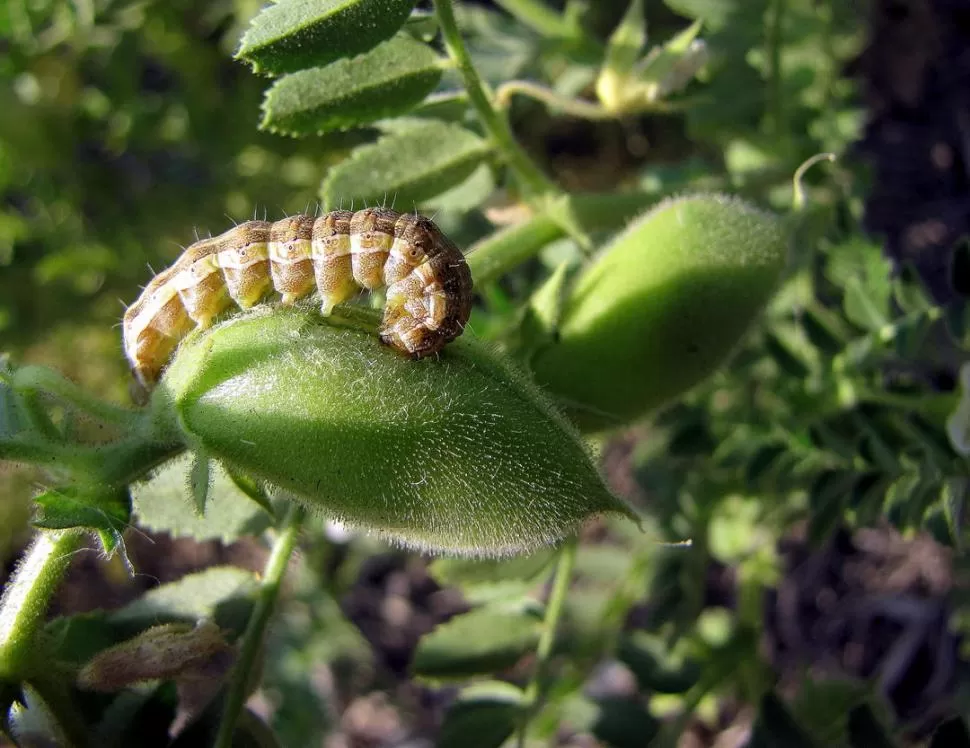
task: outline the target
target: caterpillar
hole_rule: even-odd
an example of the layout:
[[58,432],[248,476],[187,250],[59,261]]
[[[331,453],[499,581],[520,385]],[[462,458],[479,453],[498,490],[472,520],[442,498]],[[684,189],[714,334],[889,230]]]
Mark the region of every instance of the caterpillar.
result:
[[322,315],[329,316],[336,305],[351,298],[361,288],[369,290],[387,287],[380,337],[384,343],[416,359],[436,353],[462,333],[472,306],[472,278],[462,253],[429,218],[414,214],[400,214],[390,209],[370,208],[357,211],[335,210],[319,216],[296,215],[277,221],[247,221],[216,237],[201,240],[189,246],[172,266],[155,276],[124,314],[122,326],[123,347],[135,380],[146,393],[152,389],[180,340],[196,327],[206,327],[234,304],[243,309],[252,307],[274,291],[280,294],[282,303],[290,305],[318,290]]

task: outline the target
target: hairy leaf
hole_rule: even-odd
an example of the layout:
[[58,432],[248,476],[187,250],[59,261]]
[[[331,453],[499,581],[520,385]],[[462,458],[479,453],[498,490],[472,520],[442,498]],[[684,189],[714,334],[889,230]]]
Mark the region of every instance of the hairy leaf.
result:
[[113,625],[144,626],[155,623],[184,621],[193,622],[203,619],[210,619],[225,627],[234,628],[246,620],[246,612],[256,588],[256,575],[250,571],[230,566],[218,566],[185,576],[178,580],[155,588],[131,603],[109,614],[108,619]]
[[402,210],[407,210],[459,184],[473,173],[490,152],[488,143],[473,133],[457,125],[434,121],[415,123],[382,138],[377,143],[357,148],[349,158],[332,169],[322,185],[321,196],[328,210],[348,199],[370,201],[390,200]]
[[489,681],[471,686],[463,690],[446,714],[436,744],[437,748],[500,748],[512,733],[521,719],[525,701],[522,690],[511,684],[499,681]]
[[363,53],[390,37],[403,26],[415,4],[415,0],[281,0],[257,14],[242,41],[236,56],[250,62],[256,72],[274,74],[292,72],[315,66],[322,66],[339,59]]
[[272,518],[263,507],[241,491],[221,466],[214,463],[208,473],[212,483],[207,492],[204,514],[199,515],[194,488],[195,468],[198,463],[192,456],[184,456],[168,463],[147,482],[132,486],[134,511],[140,525],[156,532],[166,532],[175,537],[191,537],[199,541],[218,539],[228,543],[242,536],[262,532],[271,524]]
[[131,511],[131,498],[126,489],[107,489],[94,487],[71,486],[47,490],[33,500],[39,511],[31,524],[37,527],[47,529],[60,529],[81,528],[112,533],[120,533],[128,527]]
[[439,626],[420,640],[411,668],[414,674],[435,680],[464,679],[471,676],[492,673],[514,665],[521,657],[536,648],[542,623],[532,616],[518,612],[506,612],[485,607],[459,616]]
[[275,133],[300,136],[350,128],[407,112],[435,88],[441,76],[442,70],[439,58],[427,45],[402,36],[393,39],[358,57],[339,61],[325,67],[311,68],[284,76],[269,89],[264,100],[262,128]]

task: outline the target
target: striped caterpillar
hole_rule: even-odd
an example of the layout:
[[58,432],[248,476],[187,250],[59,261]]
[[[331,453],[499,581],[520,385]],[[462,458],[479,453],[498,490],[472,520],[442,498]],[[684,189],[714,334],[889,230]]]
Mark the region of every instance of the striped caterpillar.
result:
[[123,345],[135,379],[146,392],[152,388],[179,341],[196,326],[205,328],[233,304],[246,310],[274,291],[282,295],[282,304],[292,304],[318,289],[322,315],[329,316],[334,306],[352,297],[361,288],[372,290],[387,285],[386,302],[380,333],[383,342],[417,359],[436,353],[462,333],[472,306],[472,278],[462,253],[429,218],[385,209],[366,209],[353,212],[338,209],[317,217],[299,214],[276,222],[248,221],[218,236],[192,243],[172,266],[154,277],[123,317]]

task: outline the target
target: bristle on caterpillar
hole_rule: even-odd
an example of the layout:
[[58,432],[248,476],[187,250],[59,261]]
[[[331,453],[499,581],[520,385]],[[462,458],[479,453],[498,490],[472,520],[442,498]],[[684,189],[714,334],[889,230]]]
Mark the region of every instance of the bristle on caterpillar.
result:
[[319,216],[297,215],[275,222],[253,220],[238,225],[223,234],[191,244],[173,265],[154,277],[123,317],[123,345],[135,379],[146,392],[151,390],[180,340],[195,327],[206,327],[233,305],[246,310],[276,291],[284,304],[292,304],[317,290],[323,315],[330,315],[334,306],[352,297],[360,288],[371,290],[387,286],[385,309],[380,334],[383,342],[416,359],[434,354],[462,333],[472,305],[472,278],[462,252],[426,217],[377,208],[354,211],[336,210]]

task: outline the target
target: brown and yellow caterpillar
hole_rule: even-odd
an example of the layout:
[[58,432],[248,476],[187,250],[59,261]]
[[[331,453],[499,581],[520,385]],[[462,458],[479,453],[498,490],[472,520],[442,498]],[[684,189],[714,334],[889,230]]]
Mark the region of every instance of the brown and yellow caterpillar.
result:
[[387,286],[386,302],[380,333],[383,342],[417,359],[436,353],[462,333],[472,306],[472,278],[462,253],[429,218],[413,214],[401,214],[389,209],[370,208],[353,212],[340,209],[318,216],[298,215],[274,222],[248,221],[216,237],[199,241],[189,246],[172,266],[155,276],[123,316],[123,346],[136,380],[146,391],[151,389],[180,340],[196,326],[207,327],[234,303],[242,309],[252,307],[273,291],[282,295],[282,304],[292,304],[317,289],[321,300],[321,314],[329,316],[334,306],[352,297],[361,288],[371,290]]

